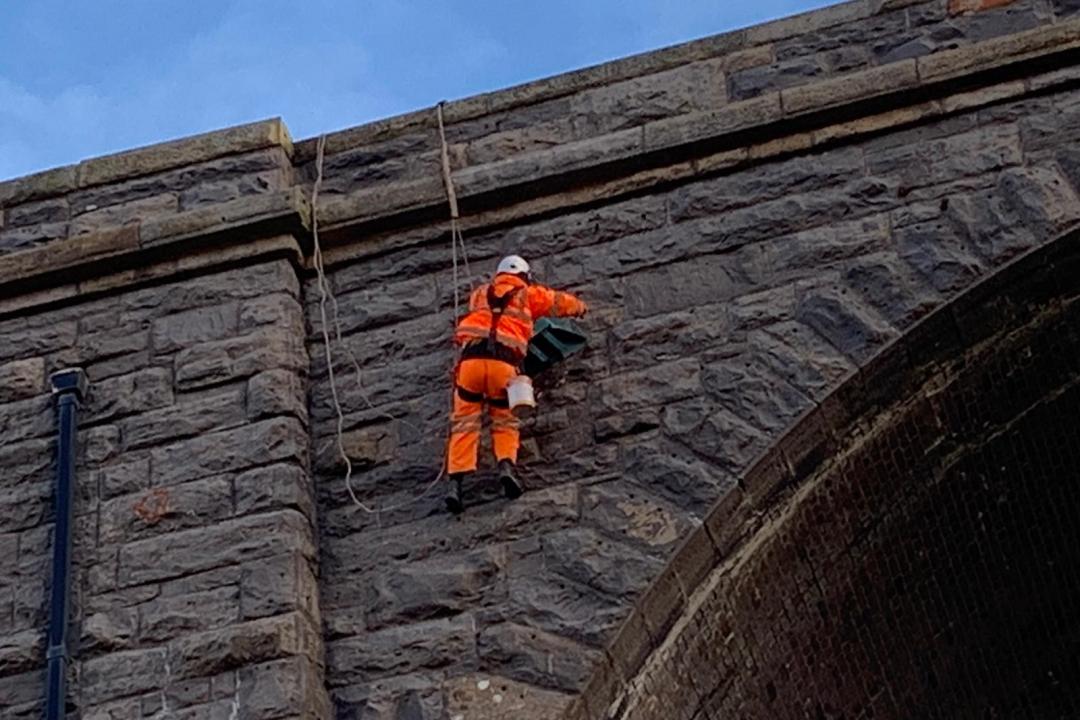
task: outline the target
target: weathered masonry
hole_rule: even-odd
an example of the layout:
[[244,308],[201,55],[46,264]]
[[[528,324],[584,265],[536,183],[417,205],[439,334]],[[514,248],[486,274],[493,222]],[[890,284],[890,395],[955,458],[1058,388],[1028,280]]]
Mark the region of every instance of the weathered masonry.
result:
[[328,135],[316,217],[344,340],[332,346],[356,493],[385,512],[359,511],[344,486],[311,251],[316,140],[293,143],[280,122],[268,120],[0,182],[0,717],[42,717],[56,425],[47,377],[59,368],[83,367],[91,387],[79,417],[68,709],[83,720],[154,718],[421,720],[1076,717],[1080,712],[1080,302],[1080,4],[1074,0],[858,0],[807,14],[445,105],[446,138],[474,276],[512,249],[534,260],[542,279],[588,299],[591,349],[543,382],[540,413],[525,427],[527,495],[512,505],[481,483],[460,521],[443,514],[437,491],[418,498],[442,462],[454,292],[437,112],[427,110]]

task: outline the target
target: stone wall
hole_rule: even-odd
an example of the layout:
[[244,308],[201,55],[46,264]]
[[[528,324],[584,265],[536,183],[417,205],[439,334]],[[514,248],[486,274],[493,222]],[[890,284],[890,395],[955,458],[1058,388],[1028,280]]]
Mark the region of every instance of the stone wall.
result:
[[[487,270],[502,252],[521,251],[536,263],[541,280],[582,293],[594,310],[584,324],[592,339],[591,348],[543,388],[540,414],[526,426],[524,479],[531,493],[512,506],[497,498],[493,482],[475,484],[463,520],[443,516],[439,491],[372,519],[355,509],[345,492],[333,442],[335,424],[318,333],[311,337],[313,426],[320,500],[330,688],[349,718],[418,701],[435,718],[462,680],[531,685],[544,703],[582,688],[611,635],[684,537],[761,453],[869,357],[947,299],[1027,249],[1051,240],[1080,221],[1080,156],[1068,145],[1080,116],[1080,96],[1072,90],[1007,102],[865,140],[789,157],[638,197],[468,237],[472,267]],[[362,464],[354,483],[368,502],[393,506],[414,497],[437,472],[445,426],[452,279],[443,245],[395,250],[332,270],[348,348],[365,367],[361,387],[342,352],[338,369],[349,456]],[[314,287],[307,287],[308,317],[318,330]]]
[[3,488],[0,494],[0,694],[6,718],[41,718],[44,697],[43,642],[51,552],[54,421],[46,378],[50,372],[76,363],[86,368],[92,390],[80,418],[73,623],[75,647],[69,698],[84,719],[227,717],[237,702],[249,719],[310,713],[326,704],[321,682],[322,642],[317,600],[313,495],[308,473],[307,418],[303,379],[307,371],[297,275],[284,258],[165,284],[0,322],[0,355]]
[[[798,469],[789,445],[761,462],[742,498],[726,502],[707,520],[703,546],[685,545],[676,564],[682,580],[694,566],[707,577],[698,585],[686,584],[685,603],[666,638],[644,657],[612,651],[617,664],[637,670],[597,717],[627,718],[806,717],[943,718],[1008,717],[1073,717],[1080,709],[1078,654],[1077,489],[1074,480],[1080,445],[1074,418],[1080,407],[1080,340],[1076,281],[1078,235],[1031,256],[927,319],[915,333],[886,348],[869,377],[856,377],[838,391],[831,412],[808,417],[794,431],[808,445],[822,444]],[[883,387],[879,403],[854,400],[873,381]],[[702,562],[712,544],[721,549],[716,571]]]
[[[316,140],[293,144],[280,121],[270,120],[88,161],[0,184],[0,466],[13,469],[0,495],[0,688],[17,717],[35,716],[41,693],[41,625],[49,552],[52,421],[44,377],[64,365],[85,366],[93,384],[81,430],[76,659],[70,700],[84,718],[205,717],[400,720],[603,717],[670,637],[673,622],[730,544],[712,545],[729,532],[703,523],[747,496],[763,501],[759,457],[793,457],[796,469],[817,445],[805,419],[836,410],[835,389],[875,368],[875,353],[1012,259],[1067,232],[1080,222],[1079,8],[1070,1],[855,0],[820,11],[444,105],[448,149],[470,260],[464,283],[453,287],[436,111],[431,109],[328,135],[319,207],[310,207]],[[468,512],[460,520],[443,515],[436,479],[445,439],[453,300],[509,250],[529,256],[543,281],[578,292],[590,303],[590,350],[540,382],[541,412],[526,424],[522,474],[530,492],[513,505],[500,498],[485,470],[467,490]],[[344,481],[323,341],[322,300],[311,263],[315,211],[344,343],[332,343],[354,491],[375,513],[356,508]],[[760,701],[760,686],[749,683],[737,694],[708,691],[710,702]]]

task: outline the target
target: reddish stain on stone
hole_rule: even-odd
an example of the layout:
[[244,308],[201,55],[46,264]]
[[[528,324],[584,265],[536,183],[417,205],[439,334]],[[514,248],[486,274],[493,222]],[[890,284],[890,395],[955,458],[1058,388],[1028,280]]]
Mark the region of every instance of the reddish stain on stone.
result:
[[949,0],[948,10],[950,15],[954,15],[971,12],[976,12],[1012,4],[1016,0]]

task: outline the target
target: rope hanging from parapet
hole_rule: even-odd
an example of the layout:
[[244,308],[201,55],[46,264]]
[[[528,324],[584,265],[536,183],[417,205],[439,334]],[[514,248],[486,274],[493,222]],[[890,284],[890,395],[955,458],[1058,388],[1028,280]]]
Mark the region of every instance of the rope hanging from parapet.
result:
[[451,170],[448,144],[446,140],[443,110],[445,102],[441,102],[436,106],[439,136],[441,147],[441,163],[443,180],[450,211],[452,256],[453,256],[454,307],[455,311],[454,315],[455,321],[460,315],[458,302],[459,282],[457,260],[457,252],[460,245],[466,275],[471,285],[472,276],[469,264],[468,255],[459,221],[460,215],[458,201]]
[[[355,506],[364,512],[373,515],[403,508],[420,501],[445,476],[446,466],[445,455],[439,472],[420,494],[400,503],[379,508],[363,502],[352,487],[353,465],[345,449],[344,434],[345,419],[338,389],[333,360],[327,302],[331,304],[331,313],[336,343],[345,350],[354,368],[359,395],[369,409],[378,410],[364,389],[361,365],[343,339],[338,302],[331,289],[325,272],[325,263],[319,235],[319,194],[323,183],[326,135],[319,135],[316,147],[316,174],[311,197],[313,252],[313,261],[320,297],[319,308],[325,360],[328,368],[328,377],[336,418],[335,438],[338,453],[346,468],[344,480],[348,494]],[[442,101],[436,107],[441,153],[442,174],[450,209],[454,320],[460,315],[460,285],[458,251],[460,250],[466,276],[470,284],[472,277],[465,241],[459,223],[459,207],[451,173],[448,145],[446,141]],[[383,417],[406,425],[420,433],[419,429],[400,418],[384,413]],[[451,407],[453,398],[453,383],[451,383]],[[447,424],[447,440],[451,430]]]

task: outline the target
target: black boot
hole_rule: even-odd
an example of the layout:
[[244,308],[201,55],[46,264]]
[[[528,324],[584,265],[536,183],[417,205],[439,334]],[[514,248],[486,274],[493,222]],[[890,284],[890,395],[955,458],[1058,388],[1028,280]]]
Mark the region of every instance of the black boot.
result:
[[462,497],[462,486],[463,474],[453,474],[448,477],[449,486],[445,498],[446,506],[449,512],[455,515],[462,514],[464,507]]
[[501,483],[506,497],[512,500],[519,498],[523,493],[523,487],[515,475],[513,469],[513,464],[508,460],[501,460],[498,464],[498,470]]

